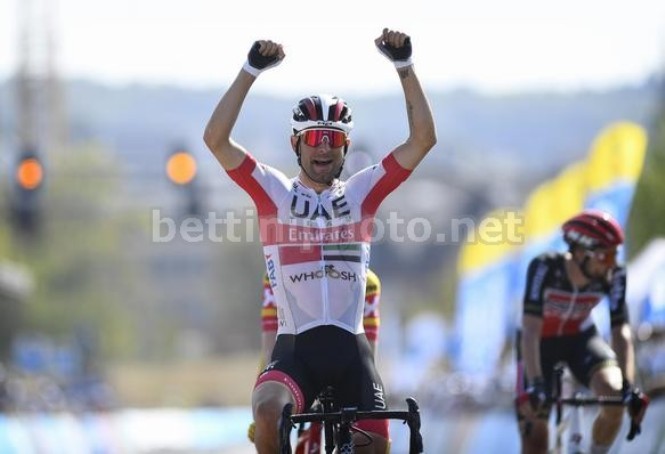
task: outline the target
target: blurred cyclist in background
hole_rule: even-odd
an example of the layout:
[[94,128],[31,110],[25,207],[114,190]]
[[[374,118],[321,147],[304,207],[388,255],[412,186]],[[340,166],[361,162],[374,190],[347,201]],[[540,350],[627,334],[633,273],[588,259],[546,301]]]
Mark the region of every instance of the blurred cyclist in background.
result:
[[[528,268],[520,336],[517,343],[518,374],[516,408],[523,453],[546,453],[549,445],[548,424],[554,365],[559,362],[565,363],[577,381],[589,388],[597,396],[623,396],[631,419],[630,441],[641,431],[640,424],[650,399],[635,388],[635,355],[625,298],[626,286],[626,268],[616,263],[618,248],[624,241],[624,234],[618,222],[607,213],[589,210],[572,217],[562,225],[563,237],[569,248],[568,252],[543,254],[533,259]],[[614,441],[622,423],[623,408],[618,406],[601,406],[593,425],[591,453],[607,453]],[[605,297],[609,298],[612,349],[599,334],[591,316],[591,310]]]

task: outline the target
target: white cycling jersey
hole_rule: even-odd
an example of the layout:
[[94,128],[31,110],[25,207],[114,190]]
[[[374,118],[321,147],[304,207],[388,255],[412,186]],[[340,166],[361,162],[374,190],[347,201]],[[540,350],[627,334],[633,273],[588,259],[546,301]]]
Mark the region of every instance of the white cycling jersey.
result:
[[298,334],[320,325],[335,325],[354,334],[363,333],[363,314],[367,269],[370,257],[370,246],[374,216],[382,200],[410,175],[410,171],[401,166],[390,153],[381,163],[358,172],[346,181],[335,180],[331,187],[318,194],[295,178],[289,179],[282,172],[256,161],[251,155],[247,156],[239,167],[228,172],[229,176],[251,196],[256,206],[268,275],[275,296],[278,315],[278,334]]

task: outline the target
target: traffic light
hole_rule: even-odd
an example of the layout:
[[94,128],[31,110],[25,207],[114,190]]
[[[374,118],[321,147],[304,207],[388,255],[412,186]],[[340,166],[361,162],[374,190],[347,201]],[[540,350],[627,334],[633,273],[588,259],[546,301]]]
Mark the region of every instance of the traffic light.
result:
[[36,233],[39,229],[42,215],[42,207],[41,194],[45,178],[45,170],[43,161],[39,155],[34,151],[29,150],[21,153],[13,169],[12,187],[10,205],[12,221],[19,233],[29,235]]
[[198,170],[197,163],[195,156],[184,148],[178,148],[167,157],[166,166],[166,176],[178,189],[184,199],[184,215],[189,216],[200,216],[202,211],[197,174]]
[[168,159],[166,167],[167,177],[175,184],[180,186],[191,184],[196,177],[197,169],[197,164],[195,158],[187,151],[180,150],[171,154]]

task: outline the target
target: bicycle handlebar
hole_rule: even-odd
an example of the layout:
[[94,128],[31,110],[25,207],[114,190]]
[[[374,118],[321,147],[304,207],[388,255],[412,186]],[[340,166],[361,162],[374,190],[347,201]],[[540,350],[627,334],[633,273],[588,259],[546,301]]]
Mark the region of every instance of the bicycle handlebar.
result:
[[600,396],[598,397],[584,397],[560,398],[551,398],[547,399],[547,403],[556,404],[560,403],[562,404],[574,406],[590,406],[594,405],[609,406],[625,406],[625,402],[621,397],[607,396]]
[[398,419],[407,422],[414,417],[409,411],[359,411],[351,412],[346,409],[341,411],[330,413],[309,413],[295,414],[290,416],[291,421],[295,424],[307,422],[324,422],[341,423],[346,417],[351,417],[353,421],[372,419]]
[[408,410],[404,411],[379,410],[371,411],[359,411],[355,408],[344,408],[339,411],[323,413],[312,413],[292,414],[292,405],[286,405],[282,412],[282,417],[280,423],[280,444],[282,447],[282,453],[290,453],[291,448],[290,444],[289,435],[292,427],[299,423],[314,422],[340,424],[350,424],[359,420],[376,419],[384,420],[389,419],[401,420],[408,425],[410,433],[409,444],[409,453],[423,453],[423,443],[422,436],[420,432],[421,422],[418,404],[414,399],[410,397],[406,399]]

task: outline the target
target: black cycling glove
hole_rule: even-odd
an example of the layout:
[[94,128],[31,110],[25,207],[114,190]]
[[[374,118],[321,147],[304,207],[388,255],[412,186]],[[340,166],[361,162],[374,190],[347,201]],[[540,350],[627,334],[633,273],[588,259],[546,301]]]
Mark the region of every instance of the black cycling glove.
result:
[[630,429],[627,438],[628,442],[632,440],[641,433],[641,424],[649,404],[650,400],[648,396],[635,387],[628,381],[624,379],[622,390],[623,399],[627,409],[630,419]]
[[260,43],[257,40],[252,46],[247,56],[247,60],[243,67],[244,70],[256,77],[262,72],[268,69],[278,65],[283,61],[276,56],[267,57],[262,55],[259,51],[260,47]]
[[411,58],[412,52],[412,47],[410,38],[406,37],[403,47],[397,48],[383,41],[377,45],[377,49],[394,64],[396,68],[400,68],[408,66],[412,64]]

